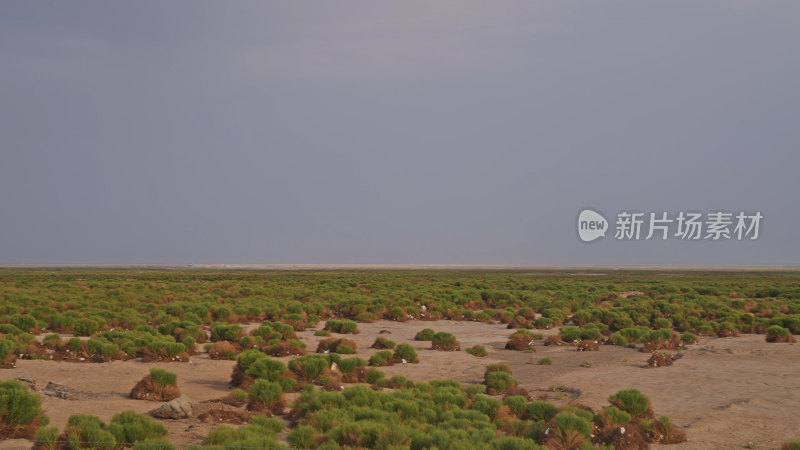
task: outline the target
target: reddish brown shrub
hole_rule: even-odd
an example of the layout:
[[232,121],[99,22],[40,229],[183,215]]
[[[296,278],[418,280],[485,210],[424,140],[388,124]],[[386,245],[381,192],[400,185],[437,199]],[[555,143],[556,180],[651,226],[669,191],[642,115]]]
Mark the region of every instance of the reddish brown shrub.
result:
[[557,346],[570,345],[562,340],[559,335],[553,335],[549,336],[545,339],[544,344],[546,346],[555,345]]
[[598,351],[600,348],[600,344],[596,341],[590,339],[586,339],[580,341],[577,346],[577,351]]
[[135,385],[130,394],[130,398],[140,400],[144,400],[166,402],[174,399],[182,395],[176,385],[169,385],[163,388],[157,385],[151,376],[147,375]]
[[[338,352],[342,346],[348,347],[353,350],[352,353],[356,352],[356,345],[355,341],[349,339],[339,338],[329,338],[320,341],[317,348],[317,353],[334,353]],[[348,351],[345,353],[350,354],[351,352]]]
[[208,354],[211,359],[222,359],[235,360],[237,354],[239,353],[240,349],[229,341],[219,341],[214,343],[208,351]]
[[302,356],[307,354],[306,349],[298,346],[293,345],[289,342],[285,341],[282,341],[276,345],[263,347],[261,351],[269,355],[278,357],[287,356]]
[[[380,336],[376,338],[374,342],[370,348],[377,349],[391,349],[395,347],[394,342],[388,339]],[[392,345],[387,345],[387,343],[392,343]]]
[[535,347],[533,338],[529,335],[523,334],[516,334],[511,336],[505,346],[506,349],[513,350],[521,351],[526,350],[531,350],[535,351]]
[[505,392],[505,397],[516,395],[522,396],[529,400],[530,400],[530,395],[528,391],[524,388],[515,384],[514,386],[508,388]]
[[239,410],[216,409],[212,409],[203,413],[202,413],[197,416],[198,420],[204,423],[213,423],[217,424],[222,423],[245,425],[249,423],[253,413],[245,411]]
[[672,365],[673,361],[679,358],[678,357],[665,352],[654,352],[648,360],[645,367],[650,368],[660,367]]

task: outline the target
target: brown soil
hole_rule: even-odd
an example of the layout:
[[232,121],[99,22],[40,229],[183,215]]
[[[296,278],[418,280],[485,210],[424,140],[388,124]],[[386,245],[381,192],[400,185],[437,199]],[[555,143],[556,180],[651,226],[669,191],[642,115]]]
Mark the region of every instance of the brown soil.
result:
[[[800,399],[800,346],[768,344],[763,335],[744,335],[732,338],[700,337],[699,343],[682,350],[683,358],[657,371],[643,369],[650,355],[631,348],[608,345],[598,352],[576,352],[574,347],[541,345],[541,340],[536,341],[538,354],[504,350],[507,339],[514,332],[502,324],[450,321],[427,322],[410,320],[404,323],[385,321],[358,324],[362,334],[350,336],[361,349],[359,356],[365,359],[380,350],[368,348],[383,329],[397,344],[408,343],[419,353],[419,363],[379,368],[389,377],[399,374],[417,382],[451,378],[467,384],[481,384],[486,364],[504,362],[511,367],[522,388],[527,389],[533,398],[543,398],[560,404],[574,399],[597,410],[608,405],[608,396],[622,389],[637,388],[650,397],[655,411],[670,417],[678,430],[686,433],[688,441],[671,446],[670,450],[742,448],[749,441],[757,442],[760,448],[778,448],[785,442],[797,439],[800,416],[785,413],[795,409]],[[127,390],[155,365],[138,360],[105,362],[89,365],[40,360],[18,360],[15,368],[0,370],[0,379],[33,378],[41,391],[49,380],[66,385],[84,394],[72,400],[42,395],[43,407],[54,426],[63,427],[71,413],[93,414],[108,422],[113,415],[127,409],[145,413],[153,409],[153,403],[129,399]],[[229,379],[236,361],[213,360],[201,352],[188,363],[166,365],[167,370],[177,373],[182,393],[193,400],[195,415],[189,419],[160,421],[169,429],[168,439],[179,447],[198,444],[217,424],[198,420],[203,401],[221,399],[230,392]],[[485,358],[475,358],[465,352],[434,352],[414,341],[413,336],[425,327],[455,334],[463,346],[484,345],[490,354]],[[297,333],[300,340],[314,349],[321,338],[313,336],[314,329]],[[11,440],[0,442],[0,449],[30,448],[30,441]],[[542,356],[552,358],[553,365],[535,365]],[[557,334],[558,328],[538,331],[546,336]],[[588,368],[579,367],[583,359],[592,365]],[[287,363],[293,357],[281,357]]]

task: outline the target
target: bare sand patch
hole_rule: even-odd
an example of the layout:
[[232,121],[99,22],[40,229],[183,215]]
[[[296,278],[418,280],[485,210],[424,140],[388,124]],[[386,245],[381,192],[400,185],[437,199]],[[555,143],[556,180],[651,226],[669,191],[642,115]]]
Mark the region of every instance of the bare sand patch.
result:
[[[637,388],[650,397],[655,411],[669,416],[688,435],[689,441],[674,447],[681,449],[719,449],[740,448],[750,441],[756,442],[759,448],[774,448],[786,441],[800,438],[800,416],[792,413],[800,401],[800,346],[791,344],[767,344],[763,335],[745,335],[729,338],[702,338],[670,366],[651,369],[643,368],[651,354],[628,348],[607,345],[594,352],[578,352],[574,346],[545,346],[537,339],[535,353],[504,350],[507,339],[514,331],[505,325],[455,321],[378,321],[374,323],[359,323],[360,335],[331,334],[331,336],[355,340],[358,348],[357,356],[367,359],[378,350],[369,348],[378,335],[415,347],[420,359],[419,364],[401,364],[381,368],[388,376],[401,375],[416,381],[450,378],[466,383],[481,383],[486,364],[501,362],[509,364],[522,387],[530,391],[532,396],[545,396],[555,402],[577,401],[594,409],[607,405],[607,397],[621,389]],[[163,367],[178,374],[178,387],[197,405],[209,400],[219,400],[230,392],[229,381],[235,361],[213,360],[202,354],[192,357],[192,363],[144,363],[138,360],[85,364],[35,360],[18,360],[16,368],[0,370],[0,379],[24,377],[34,379],[39,392],[51,381],[67,386],[80,393],[75,401],[43,395],[43,405],[53,424],[62,428],[70,415],[77,413],[95,414],[106,422],[115,414],[128,409],[145,413],[157,407],[157,403],[127,398],[131,388],[154,367]],[[198,413],[211,407],[205,404],[188,420],[162,420],[169,431],[168,439],[178,446],[199,443],[217,423],[198,420]],[[464,351],[444,352],[430,349],[430,342],[413,341],[414,335],[425,327],[454,334],[465,349],[480,343],[488,349],[488,357],[474,357]],[[297,333],[312,352],[323,337],[313,336],[314,329]],[[29,441],[7,441],[0,444],[0,448],[27,448]],[[546,357],[552,359],[552,365],[536,365],[537,360]],[[556,334],[558,330],[538,330],[546,336]],[[293,357],[278,358],[286,362]]]

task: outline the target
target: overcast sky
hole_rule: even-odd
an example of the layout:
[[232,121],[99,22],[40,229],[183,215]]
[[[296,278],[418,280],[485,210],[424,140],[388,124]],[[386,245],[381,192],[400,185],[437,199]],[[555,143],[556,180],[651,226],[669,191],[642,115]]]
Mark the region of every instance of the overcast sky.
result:
[[[800,265],[800,1],[462,1],[104,1],[0,2],[0,264],[97,263],[350,263]],[[611,235],[587,245],[577,238],[576,218],[588,206],[612,220],[619,211],[760,211],[764,216],[758,240],[620,241]]]

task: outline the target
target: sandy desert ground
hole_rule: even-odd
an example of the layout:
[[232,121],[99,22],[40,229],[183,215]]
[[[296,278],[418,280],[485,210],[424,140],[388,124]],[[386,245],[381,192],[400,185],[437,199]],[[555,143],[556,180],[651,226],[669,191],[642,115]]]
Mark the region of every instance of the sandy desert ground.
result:
[[[501,361],[510,364],[517,379],[534,396],[545,396],[557,403],[575,401],[595,409],[607,405],[607,396],[621,389],[635,387],[651,397],[655,413],[669,415],[688,435],[689,442],[669,447],[677,449],[723,449],[742,448],[752,441],[760,448],[776,448],[784,442],[800,438],[800,416],[792,413],[800,401],[800,346],[791,344],[767,344],[762,335],[745,335],[733,338],[703,338],[670,367],[643,369],[649,354],[633,349],[607,345],[596,352],[579,352],[573,347],[546,347],[538,340],[536,354],[504,350],[506,339],[512,332],[505,325],[455,321],[397,322],[359,323],[360,334],[346,336],[358,342],[358,355],[365,359],[376,351],[368,348],[381,331],[389,332],[385,336],[397,342],[408,342],[418,349],[420,363],[381,368],[389,375],[402,375],[415,381],[451,378],[467,383],[480,383],[485,365]],[[43,404],[54,425],[62,427],[73,413],[91,413],[107,421],[116,413],[128,409],[143,413],[158,407],[159,403],[127,399],[130,389],[154,366],[165,367],[177,373],[180,390],[194,401],[194,417],[185,420],[163,421],[170,433],[169,440],[179,446],[199,443],[216,424],[197,419],[204,410],[234,408],[212,401],[224,397],[230,390],[228,383],[235,361],[212,360],[204,354],[193,357],[192,363],[144,363],[135,360],[104,363],[76,363],[30,360],[19,360],[16,368],[0,371],[1,379],[30,378],[40,391],[50,380],[76,390],[77,401],[43,396]],[[430,342],[415,342],[412,337],[424,327],[455,334],[464,348],[477,344],[485,345],[490,353],[484,358],[474,357],[465,352],[441,352],[428,349]],[[0,442],[0,448],[30,448],[30,441]],[[298,334],[313,349],[319,339],[309,330]],[[536,365],[537,360],[546,356],[552,359],[552,366]],[[557,332],[549,329],[545,335]]]

